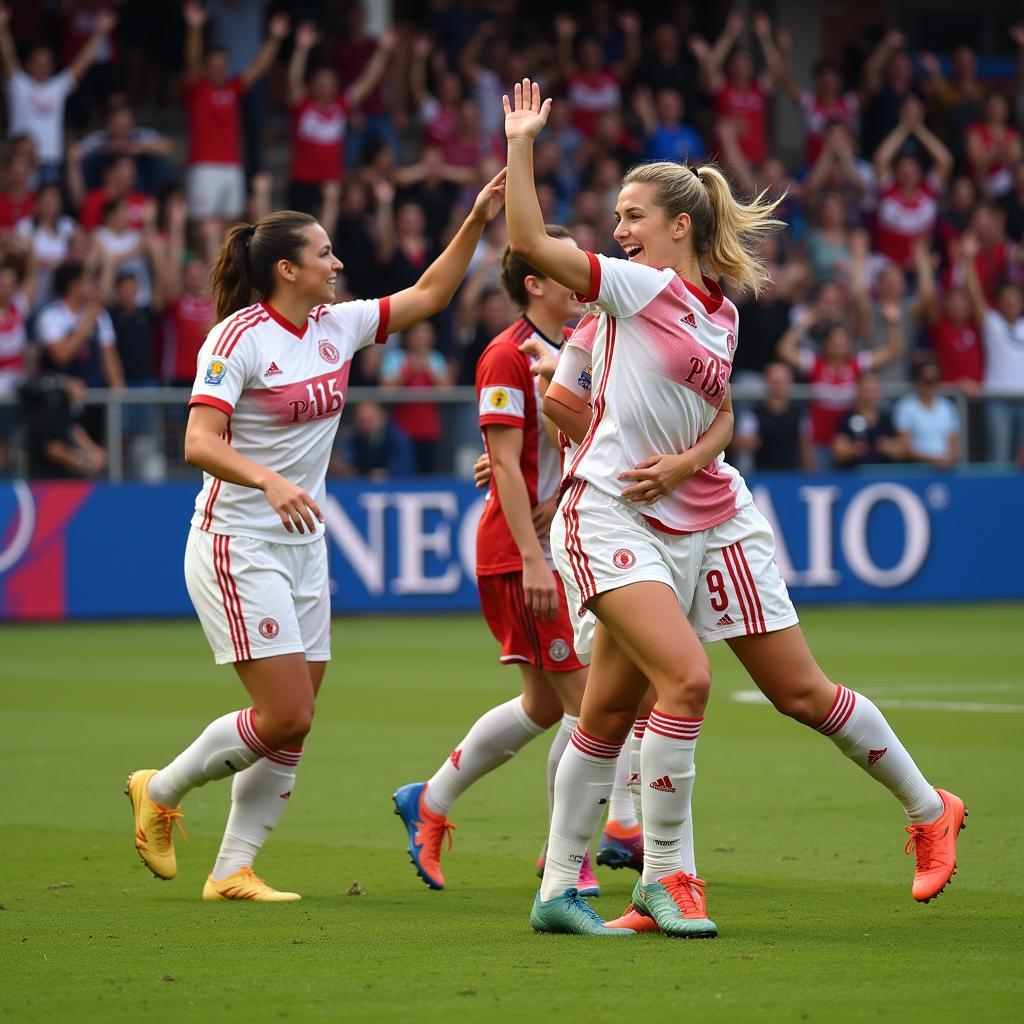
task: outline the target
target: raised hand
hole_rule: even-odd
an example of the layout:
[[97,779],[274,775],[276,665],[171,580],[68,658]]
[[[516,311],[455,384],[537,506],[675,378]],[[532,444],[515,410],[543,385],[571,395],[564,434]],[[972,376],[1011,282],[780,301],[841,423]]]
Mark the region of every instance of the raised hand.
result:
[[98,15],[96,23],[96,32],[103,35],[107,35],[113,31],[117,24],[118,20],[117,14],[109,10],[105,10]]
[[507,168],[503,167],[480,192],[475,200],[471,214],[474,218],[483,219],[486,224],[492,221],[504,205]]
[[521,83],[516,83],[511,104],[507,95],[502,97],[505,114],[505,132],[508,140],[519,139],[533,140],[540,133],[547,121],[550,111],[552,102],[551,98],[541,101],[540,84],[525,77]]
[[398,42],[398,34],[394,28],[389,27],[382,32],[378,39],[378,46],[384,51],[388,53],[394,50]]
[[271,18],[268,28],[270,37],[279,41],[289,34],[291,25],[289,16],[285,13],[278,13]]
[[194,29],[198,28],[202,28],[209,16],[209,11],[200,3],[195,0],[189,0],[184,4],[183,11],[184,20],[189,27]]
[[306,21],[299,24],[295,33],[295,42],[297,47],[304,50],[309,50],[315,47],[320,41],[320,34],[315,24],[309,21]]

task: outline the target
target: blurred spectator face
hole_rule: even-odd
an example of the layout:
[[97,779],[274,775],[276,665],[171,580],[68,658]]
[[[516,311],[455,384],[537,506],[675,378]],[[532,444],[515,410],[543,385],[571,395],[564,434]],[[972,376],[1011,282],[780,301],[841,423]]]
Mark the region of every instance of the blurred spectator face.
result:
[[104,224],[108,229],[116,234],[121,234],[129,230],[130,226],[128,205],[125,201],[120,201],[110,208],[104,218]]
[[789,402],[793,380],[793,375],[789,366],[780,362],[772,362],[765,368],[763,376],[765,385],[766,397],[771,400],[778,402]]
[[10,145],[10,160],[17,157],[25,159],[31,167],[35,167],[37,163],[36,149],[34,140],[31,136],[25,135],[20,135],[11,140]]
[[138,281],[132,274],[125,274],[118,277],[116,283],[116,299],[120,307],[124,309],[133,309],[137,306],[138,294]]
[[0,307],[7,308],[13,300],[18,284],[18,276],[14,268],[9,265],[0,265]]
[[842,91],[842,79],[838,69],[830,64],[824,64],[819,67],[815,77],[816,94],[821,98],[828,99],[838,97]]
[[836,193],[828,193],[823,197],[819,215],[822,229],[832,230],[844,228],[846,221],[846,207],[842,196]]
[[49,225],[54,224],[61,215],[63,211],[61,192],[59,186],[47,186],[39,191],[36,198],[35,215],[38,222]]
[[422,321],[414,326],[403,335],[403,346],[408,355],[423,355],[433,350],[435,339],[435,331],[429,321]]
[[561,153],[556,142],[549,140],[536,140],[534,152],[534,165],[535,177],[543,177],[550,174],[557,174],[560,166]]
[[846,316],[846,297],[843,287],[837,282],[826,282],[820,287],[815,302],[815,311],[819,319],[841,321]]
[[218,86],[228,81],[230,64],[227,52],[220,49],[213,49],[208,52],[205,63],[205,77],[211,85]]
[[959,176],[952,181],[949,189],[948,202],[951,212],[963,216],[967,216],[975,205],[977,198],[977,192],[973,181],[965,176]]
[[726,74],[732,84],[742,87],[748,85],[754,77],[754,66],[750,55],[747,51],[740,49],[735,49],[728,59],[726,66]]
[[460,103],[457,118],[457,128],[460,133],[469,136],[477,134],[479,129],[479,113],[475,100],[465,100]]
[[33,78],[40,82],[44,82],[54,74],[55,63],[52,52],[47,47],[34,47],[30,53],[25,65],[26,72]]
[[594,171],[593,184],[595,188],[605,190],[618,189],[621,183],[623,171],[619,161],[610,157],[605,157],[599,161]]
[[111,141],[126,140],[130,137],[134,129],[134,115],[131,109],[127,107],[119,107],[110,113],[107,120],[106,129]]
[[974,79],[976,72],[976,57],[973,50],[965,45],[954,49],[952,56],[953,75],[957,81],[968,81]]
[[655,104],[657,116],[660,122],[669,126],[675,126],[682,120],[684,113],[684,104],[681,95],[673,89],[663,89],[658,91],[655,98]]
[[596,192],[588,189],[582,189],[577,193],[574,204],[574,212],[579,219],[595,222],[601,219],[602,212],[600,199]]
[[853,356],[853,347],[851,337],[847,328],[840,324],[834,324],[827,331],[822,342],[822,350],[824,358],[828,361],[837,364],[846,362]]
[[571,231],[579,247],[587,251],[594,252],[599,250],[600,244],[596,232],[591,223],[581,221],[575,223],[570,226]]
[[944,300],[944,313],[946,318],[958,326],[967,323],[971,317],[971,308],[969,298],[964,288],[953,288],[946,293]]
[[914,389],[922,399],[929,400],[933,397],[940,382],[940,369],[936,363],[929,361],[918,366],[914,373]]
[[567,103],[553,105],[548,121],[548,129],[553,132],[563,132],[571,129],[571,109]]
[[399,235],[416,237],[423,234],[426,227],[426,220],[422,208],[416,202],[406,202],[401,205],[396,214],[396,229]]
[[906,278],[902,268],[892,263],[886,263],[879,271],[877,279],[877,293],[879,301],[884,303],[899,302],[906,295]]
[[895,177],[896,183],[899,188],[908,192],[915,191],[920,187],[923,176],[920,164],[916,158],[908,155],[902,155],[897,161],[895,167]]
[[1004,218],[1001,210],[997,210],[991,206],[984,204],[977,207],[972,214],[969,222],[970,232],[974,234],[982,248],[989,248],[999,244],[1002,240],[1004,231]]
[[360,182],[352,179],[346,186],[344,193],[342,209],[344,215],[351,218],[359,218],[366,213],[368,206],[368,195],[366,187]]
[[984,120],[992,125],[1005,125],[1009,120],[1010,110],[1008,102],[1005,96],[998,92],[993,92],[987,97],[984,107]]
[[881,400],[881,384],[879,378],[874,373],[866,372],[859,378],[856,387],[856,404],[858,408],[865,410],[877,410]]
[[19,156],[10,158],[7,167],[5,177],[7,191],[22,192],[27,190],[32,168],[30,162],[23,157]]
[[494,335],[501,332],[507,325],[511,315],[508,303],[502,294],[498,292],[492,292],[483,299],[480,309],[480,319],[481,325],[487,333]]
[[598,40],[591,38],[584,38],[579,44],[579,63],[584,73],[594,75],[602,70],[604,59],[603,48]]
[[366,437],[372,437],[382,431],[386,424],[386,414],[382,406],[375,402],[366,401],[358,403],[353,414],[355,431]]
[[438,86],[438,98],[442,105],[447,106],[453,106],[461,100],[462,96],[462,89],[461,80],[456,74],[449,72],[443,75],[440,80]]
[[1024,292],[1019,285],[1004,282],[997,291],[996,300],[996,309],[1006,320],[1012,323],[1021,318],[1024,313]]
[[331,103],[338,96],[338,81],[336,73],[330,68],[322,68],[315,72],[310,81],[310,95],[314,102],[325,104]]
[[122,157],[115,161],[108,169],[106,176],[106,189],[112,196],[125,196],[133,190],[136,179],[135,162],[129,157]]
[[205,290],[208,279],[206,264],[201,259],[192,259],[184,266],[182,281],[183,291],[191,295],[201,294]]
[[908,54],[901,50],[892,54],[887,64],[885,76],[888,85],[897,93],[903,93],[909,90],[913,77],[913,68]]
[[[435,180],[439,178],[444,164],[444,156],[443,151],[440,147],[434,146],[428,146],[424,148],[421,160],[424,168],[424,177],[430,180]],[[536,166],[536,159],[540,152],[539,147],[535,154],[535,168]]]
[[679,50],[679,34],[675,27],[670,23],[665,22],[658,25],[655,29],[653,37],[653,48],[660,59],[666,63],[678,58]]
[[622,116],[616,111],[606,111],[596,119],[594,129],[594,139],[597,144],[613,148],[618,146],[622,140],[625,128]]
[[763,164],[758,175],[758,184],[760,188],[778,192],[783,189],[787,175],[785,166],[781,160],[774,158],[769,158]]

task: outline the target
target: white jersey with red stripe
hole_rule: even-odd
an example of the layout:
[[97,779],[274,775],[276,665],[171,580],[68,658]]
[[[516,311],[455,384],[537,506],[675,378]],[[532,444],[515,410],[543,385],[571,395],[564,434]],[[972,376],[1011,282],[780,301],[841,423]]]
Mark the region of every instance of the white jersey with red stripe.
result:
[[[196,377],[189,405],[209,405],[230,416],[225,437],[239,453],[279,474],[308,493],[319,504],[324,498],[326,472],[340,415],[344,407],[352,358],[363,346],[386,342],[390,300],[386,298],[315,306],[301,331],[265,302],[252,305],[232,315],[212,328],[199,354]],[[196,503],[192,524],[201,530],[217,534],[296,544],[310,543],[324,534],[319,522],[315,533],[288,533],[261,491],[206,475]]]
[[[626,485],[618,476],[650,457],[688,450],[710,426],[724,401],[736,346],[738,312],[714,281],[704,278],[706,293],[682,280],[671,268],[660,270],[588,252],[591,265],[591,287],[581,301],[595,304],[599,312],[596,322],[587,320],[567,343],[553,381],[592,403],[593,415],[589,431],[567,466],[565,484],[578,477],[616,498]],[[739,474],[719,456],[679,488],[650,506],[646,518],[651,525],[667,533],[695,533],[726,521],[753,499]]]

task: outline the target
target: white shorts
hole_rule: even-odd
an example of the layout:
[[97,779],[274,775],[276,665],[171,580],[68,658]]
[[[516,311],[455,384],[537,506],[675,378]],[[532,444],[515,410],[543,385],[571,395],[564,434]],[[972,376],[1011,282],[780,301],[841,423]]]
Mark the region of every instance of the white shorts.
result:
[[797,624],[798,617],[775,562],[775,540],[769,524],[752,503],[742,507],[731,519],[707,530],[683,535],[668,534],[651,527],[639,511],[579,480],[568,488],[551,523],[551,545],[556,566],[564,582],[574,631],[574,644],[579,660],[589,663],[596,620],[584,605],[595,595],[633,583],[647,581],[662,582],[673,589],[698,638],[704,643],[740,636],[772,632]]
[[246,202],[246,187],[244,169],[238,165],[211,163],[198,163],[188,167],[186,179],[187,200],[190,216],[195,219],[219,217],[230,220],[238,220],[244,215]]
[[255,539],[214,534],[193,527],[189,532],[184,561],[186,586],[218,665],[293,653],[304,653],[308,661],[322,662],[330,660],[330,604],[326,541],[323,537],[307,545],[279,544]]

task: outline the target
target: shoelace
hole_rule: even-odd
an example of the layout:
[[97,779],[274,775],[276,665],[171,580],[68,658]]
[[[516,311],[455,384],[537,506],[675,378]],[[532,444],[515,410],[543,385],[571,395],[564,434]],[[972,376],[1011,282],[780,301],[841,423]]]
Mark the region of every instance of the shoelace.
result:
[[927,870],[935,863],[934,840],[934,834],[928,825],[915,824],[906,826],[905,830],[910,836],[905,846],[905,854],[909,855],[913,852],[916,856],[916,866],[918,870]]
[[446,818],[439,821],[435,819],[423,818],[420,822],[420,827],[417,834],[417,839],[423,837],[422,845],[427,846],[428,838],[439,849],[446,836],[447,839],[447,850],[453,850],[453,839],[452,834],[456,827]]
[[[681,871],[661,881],[667,893],[683,911],[685,916],[691,913],[697,916],[704,917],[706,913],[706,907],[702,891],[706,885],[705,881]],[[692,886],[698,887],[698,893],[694,893]]]
[[571,894],[567,895],[569,905],[568,909],[579,918],[583,918],[587,922],[596,924],[600,926],[605,926],[605,922],[579,894],[578,890],[571,890]]
[[178,808],[165,808],[158,805],[157,819],[164,834],[160,837],[169,844],[174,826],[176,825],[185,842],[189,841],[187,833],[180,821],[186,816]]

